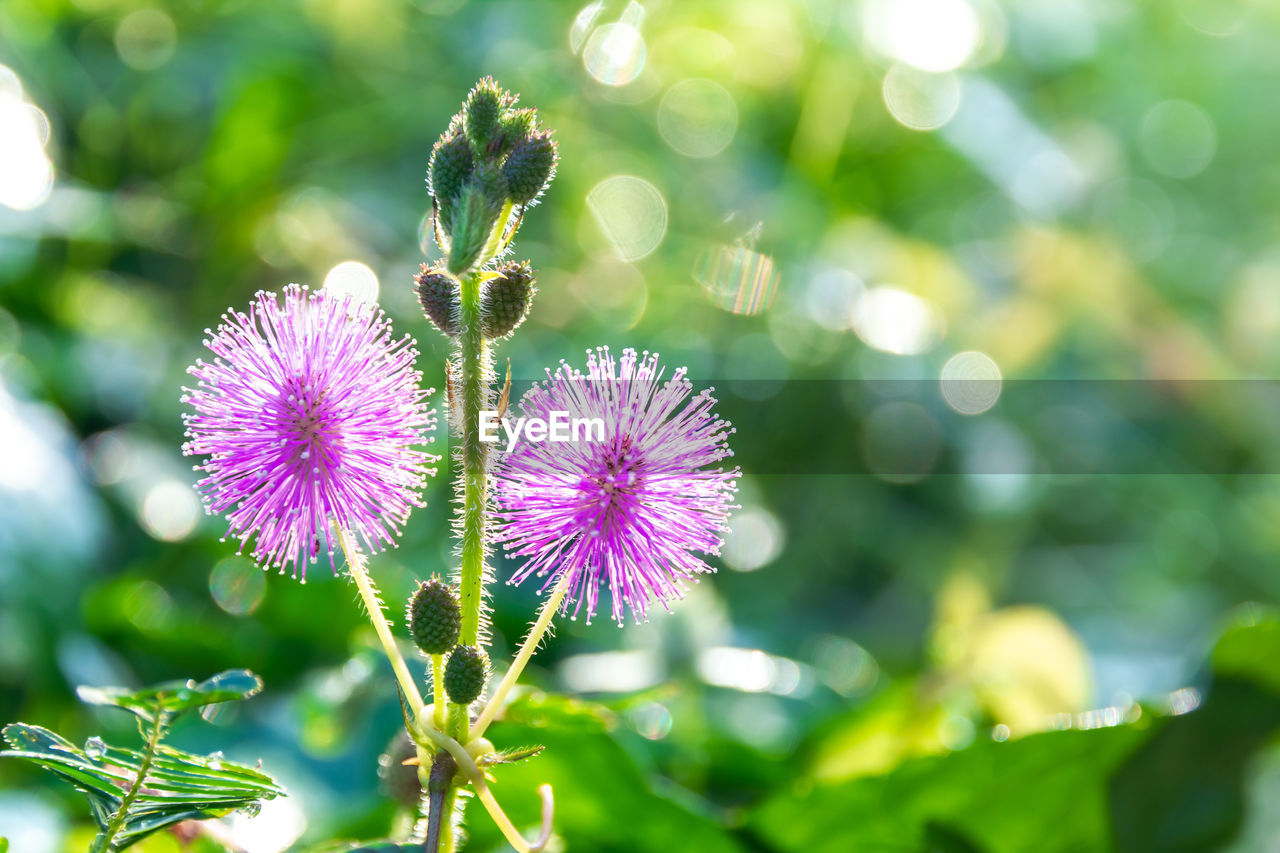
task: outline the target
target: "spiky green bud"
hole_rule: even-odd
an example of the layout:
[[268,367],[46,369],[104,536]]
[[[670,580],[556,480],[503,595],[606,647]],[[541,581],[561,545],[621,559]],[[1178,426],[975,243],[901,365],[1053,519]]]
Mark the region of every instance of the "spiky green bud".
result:
[[558,156],[556,144],[549,132],[541,132],[533,135],[515,146],[502,168],[508,196],[516,204],[526,204],[536,199],[554,176]]
[[441,332],[450,337],[457,337],[461,332],[459,284],[456,279],[443,270],[428,267],[423,263],[420,273],[415,276],[415,292],[426,315]]
[[476,700],[481,694],[488,676],[489,661],[486,654],[475,646],[462,645],[454,649],[449,658],[445,668],[444,685],[450,701],[459,704],[468,705]]
[[457,596],[448,585],[434,577],[421,583],[409,601],[406,616],[409,631],[416,645],[426,654],[437,655],[446,653],[457,644],[461,626],[461,611]]
[[448,262],[448,270],[457,276],[469,271],[479,258],[486,245],[503,205],[505,192],[500,173],[491,163],[482,163],[464,187],[454,211]]
[[506,157],[517,145],[522,143],[533,133],[536,126],[536,110],[529,108],[506,111],[500,121],[498,134],[491,146],[493,156],[499,158]]
[[491,339],[502,338],[516,329],[526,318],[535,292],[533,271],[527,262],[516,263],[512,261],[499,269],[499,275],[487,282],[481,300],[482,331],[485,337]]
[[428,172],[430,190],[440,210],[450,210],[460,195],[474,168],[473,157],[467,140],[460,131],[452,130],[440,138],[434,146]]
[[479,81],[469,94],[463,110],[465,131],[474,151],[478,153],[484,152],[497,135],[502,111],[513,102],[511,96],[500,87],[492,77],[485,77]]

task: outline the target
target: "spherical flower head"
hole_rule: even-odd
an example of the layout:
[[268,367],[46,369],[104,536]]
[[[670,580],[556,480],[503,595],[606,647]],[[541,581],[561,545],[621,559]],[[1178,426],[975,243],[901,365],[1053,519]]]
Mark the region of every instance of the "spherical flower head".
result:
[[292,285],[283,291],[283,305],[273,293],[258,292],[247,313],[230,310],[204,343],[216,358],[210,363],[200,359],[187,371],[198,380],[182,397],[195,411],[183,416],[188,430],[184,453],[208,457],[197,469],[208,475],[197,485],[209,513],[226,514],[230,535],[252,546],[252,557],[263,567],[289,568],[305,582],[306,562],[314,562],[322,549],[333,555],[336,524],[356,535],[371,551],[393,543],[413,507],[423,505],[420,494],[437,458],[421,449],[436,421],[414,365],[417,353],[409,336],[393,339],[389,319],[372,305]]
[[[544,591],[569,575],[564,610],[576,616],[585,604],[588,623],[597,610],[600,584],[608,583],[612,617],[621,625],[625,607],[639,623],[654,600],[669,608],[701,574],[715,571],[697,554],[719,554],[740,471],[722,466],[731,453],[727,441],[733,429],[713,412],[712,388],[695,394],[682,367],[664,382],[656,354],[626,349],[618,360],[605,347],[589,353],[586,374],[563,364],[523,397],[520,414],[552,422],[553,413],[567,413],[568,421],[588,420],[568,433],[572,441],[518,442],[511,451],[498,454],[494,475],[496,538],[511,556],[525,561],[510,581],[519,584],[532,575],[545,578]],[[598,418],[604,434],[589,423]]]

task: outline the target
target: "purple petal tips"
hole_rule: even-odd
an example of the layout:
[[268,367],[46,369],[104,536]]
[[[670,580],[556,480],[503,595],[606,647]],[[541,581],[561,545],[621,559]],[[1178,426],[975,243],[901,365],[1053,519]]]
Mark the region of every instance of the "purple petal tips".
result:
[[508,555],[525,561],[509,582],[520,583],[532,575],[546,577],[544,591],[569,574],[569,590],[563,609],[577,615],[585,602],[588,623],[596,612],[600,582],[609,584],[612,617],[621,625],[624,606],[641,622],[651,601],[667,604],[685,594],[688,582],[715,570],[694,553],[719,554],[740,470],[726,470],[721,463],[732,454],[726,441],[734,429],[712,412],[715,401],[709,390],[694,394],[682,367],[663,383],[657,355],[626,349],[617,361],[605,347],[588,353],[587,374],[563,364],[524,396],[520,405],[521,416],[551,421],[553,413],[567,413],[570,419],[599,419],[604,429],[599,440],[523,441],[498,456],[494,469],[495,541],[504,545]]
[[252,558],[264,567],[291,568],[295,578],[323,550],[333,553],[333,522],[357,535],[371,551],[392,543],[414,506],[423,506],[420,493],[438,457],[419,449],[435,426],[435,413],[426,406],[431,391],[420,388],[421,374],[413,368],[417,353],[410,336],[393,339],[389,319],[376,307],[290,284],[281,305],[274,293],[259,292],[246,313],[230,311],[205,343],[215,356],[212,363],[199,360],[187,370],[198,382],[182,396],[195,412],[184,416],[187,439],[183,453],[209,457],[198,469],[208,475],[197,485],[208,512],[227,515],[230,535],[245,544],[252,540]]

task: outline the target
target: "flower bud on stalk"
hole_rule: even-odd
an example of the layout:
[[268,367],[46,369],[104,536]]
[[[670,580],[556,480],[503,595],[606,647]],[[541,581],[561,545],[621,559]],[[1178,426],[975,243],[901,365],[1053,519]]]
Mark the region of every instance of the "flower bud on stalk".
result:
[[474,646],[463,645],[456,648],[449,657],[445,670],[444,685],[450,701],[460,705],[468,705],[478,699],[482,692],[488,676],[489,661],[486,654]]
[[461,617],[460,607],[456,594],[449,586],[435,577],[428,581],[422,582],[410,600],[407,609],[407,621],[410,633],[417,646],[427,655],[438,655],[446,653],[456,645],[460,633]]

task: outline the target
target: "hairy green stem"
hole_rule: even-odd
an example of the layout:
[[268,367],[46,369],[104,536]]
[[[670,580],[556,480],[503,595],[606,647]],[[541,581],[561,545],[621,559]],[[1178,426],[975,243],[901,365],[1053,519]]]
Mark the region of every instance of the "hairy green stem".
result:
[[460,339],[462,398],[461,440],[463,458],[461,475],[464,479],[460,590],[462,617],[460,643],[478,646],[483,606],[483,597],[488,447],[480,438],[478,426],[480,412],[488,403],[490,369],[488,347],[483,335],[480,311],[481,274],[472,272],[461,280],[460,297],[461,320],[463,328]]
[[444,688],[444,655],[435,653],[431,658],[434,719],[436,728],[443,731],[446,724],[446,700]]
[[162,732],[166,724],[167,714],[157,710],[153,726],[148,738],[143,759],[133,783],[123,798],[118,808],[112,816],[105,830],[96,837],[89,853],[102,853],[113,849],[112,842],[124,824],[131,806],[141,790],[154,758]]
[[548,629],[568,590],[572,577],[571,573],[565,572],[552,593],[544,603],[537,620],[526,637],[515,659],[472,727],[471,736],[478,738],[483,734],[500,709],[506,697],[522,673]]
[[454,812],[456,807],[458,791],[457,786],[450,786],[441,800],[441,813],[442,819],[438,853],[454,853],[457,843],[456,822]]

